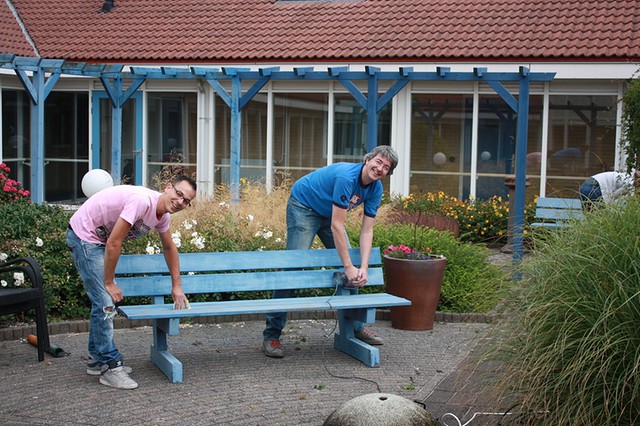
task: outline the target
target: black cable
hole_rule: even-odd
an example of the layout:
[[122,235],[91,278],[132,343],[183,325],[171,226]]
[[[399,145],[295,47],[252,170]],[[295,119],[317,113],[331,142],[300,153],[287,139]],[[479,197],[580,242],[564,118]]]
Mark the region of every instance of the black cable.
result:
[[331,305],[331,300],[337,293],[340,284],[336,279],[336,286],[333,293],[326,302],[334,313],[334,325],[332,330],[328,334],[324,335],[324,339],[322,345],[322,361],[326,372],[331,376],[335,378],[341,379],[345,379],[350,380],[355,379],[368,382],[375,384],[377,389],[379,393],[382,393],[380,385],[374,380],[356,376],[342,376],[332,373],[328,368],[326,363],[325,354],[325,343],[337,329],[339,322],[339,318],[338,311]]

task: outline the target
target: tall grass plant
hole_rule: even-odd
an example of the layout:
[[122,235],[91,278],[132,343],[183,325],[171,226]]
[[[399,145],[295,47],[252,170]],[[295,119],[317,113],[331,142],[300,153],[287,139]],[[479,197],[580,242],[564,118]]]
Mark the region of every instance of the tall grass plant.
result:
[[625,205],[614,205],[599,209],[568,229],[536,239],[532,257],[523,263],[523,282],[513,307],[513,321],[506,327],[511,337],[506,345],[510,372],[506,376],[505,389],[520,396],[523,412],[544,414],[542,424],[538,415],[532,415],[526,424],[581,425],[627,425],[640,424],[640,335],[640,239],[636,236],[640,225],[640,202],[635,197]]

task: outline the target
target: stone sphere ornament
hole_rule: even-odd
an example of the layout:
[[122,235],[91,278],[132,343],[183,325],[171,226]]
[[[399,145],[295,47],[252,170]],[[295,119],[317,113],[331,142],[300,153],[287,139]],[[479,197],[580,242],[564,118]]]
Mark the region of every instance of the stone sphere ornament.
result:
[[96,193],[103,189],[114,186],[113,180],[111,176],[107,171],[100,169],[93,169],[88,172],[84,175],[82,179],[81,186],[83,192],[87,198],[89,198]]
[[413,401],[396,395],[383,393],[374,393],[357,397],[348,401],[329,415],[322,426],[440,426],[433,416],[420,405]]

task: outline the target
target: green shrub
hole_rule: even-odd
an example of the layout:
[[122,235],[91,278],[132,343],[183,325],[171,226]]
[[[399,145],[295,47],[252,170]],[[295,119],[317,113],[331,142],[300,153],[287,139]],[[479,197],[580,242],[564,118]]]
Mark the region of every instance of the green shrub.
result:
[[[392,224],[390,225],[377,225],[374,229],[374,238],[373,245],[383,249],[388,246],[403,244],[411,246],[421,245],[432,248],[434,254],[444,255],[447,259],[447,263],[438,310],[452,312],[486,312],[494,308],[505,296],[508,283],[506,275],[499,267],[488,262],[487,258],[489,254],[488,250],[480,245],[462,242],[454,237],[451,233],[417,227],[418,233],[412,224]],[[415,234],[420,241],[414,242]],[[349,233],[356,233],[355,229]]]
[[57,207],[19,202],[21,203],[0,203],[0,252],[10,258],[31,256],[37,260],[41,267],[45,284],[46,307],[51,318],[77,318],[88,314],[88,300],[84,293],[82,284],[79,280],[68,249],[65,235],[69,217],[68,213]]
[[532,257],[523,263],[523,281],[507,329],[513,338],[508,341],[506,353],[512,371],[507,376],[509,394],[520,395],[524,412],[547,412],[544,424],[565,425],[631,425],[640,423],[640,332],[640,240],[636,237],[640,224],[640,202],[635,197],[625,206],[608,206],[593,213],[565,230],[548,235],[536,244]]

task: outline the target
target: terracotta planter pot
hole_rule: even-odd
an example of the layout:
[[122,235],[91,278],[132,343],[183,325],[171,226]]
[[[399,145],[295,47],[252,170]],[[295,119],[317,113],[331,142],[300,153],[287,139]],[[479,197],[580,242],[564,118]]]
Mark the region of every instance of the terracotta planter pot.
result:
[[439,301],[441,288],[446,264],[446,258],[437,258],[422,260],[415,260],[399,259],[383,256],[385,280],[388,293],[410,300],[413,305],[391,308],[391,317],[392,327],[405,330],[429,330],[433,328],[436,310]]

